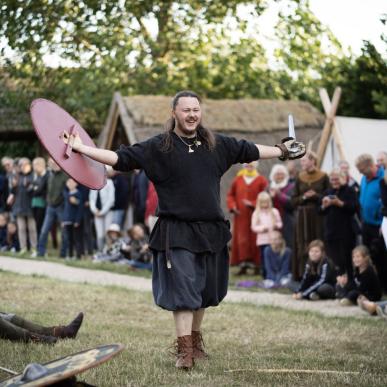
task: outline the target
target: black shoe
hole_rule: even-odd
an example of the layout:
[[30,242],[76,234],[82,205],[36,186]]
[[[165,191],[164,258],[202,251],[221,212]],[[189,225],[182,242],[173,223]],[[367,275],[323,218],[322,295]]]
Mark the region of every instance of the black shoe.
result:
[[81,311],[77,316],[69,325],[65,326],[57,326],[53,328],[53,334],[55,337],[62,338],[70,338],[74,339],[76,337],[77,333],[81,326],[83,321],[84,314]]
[[234,275],[238,276],[245,275],[247,274],[247,267],[240,267],[239,271]]

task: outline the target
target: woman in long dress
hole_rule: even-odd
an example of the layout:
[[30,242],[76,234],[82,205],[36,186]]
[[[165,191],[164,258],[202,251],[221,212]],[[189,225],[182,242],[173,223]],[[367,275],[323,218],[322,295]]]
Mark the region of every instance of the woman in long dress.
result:
[[323,218],[318,212],[319,204],[322,198],[323,194],[329,187],[329,179],[326,173],[322,172],[317,166],[317,156],[314,152],[310,151],[300,160],[302,170],[296,179],[292,201],[293,206],[295,209],[295,221],[292,263],[292,274],[294,280],[299,280],[303,273],[307,258],[307,246],[312,240],[319,239],[323,239]]

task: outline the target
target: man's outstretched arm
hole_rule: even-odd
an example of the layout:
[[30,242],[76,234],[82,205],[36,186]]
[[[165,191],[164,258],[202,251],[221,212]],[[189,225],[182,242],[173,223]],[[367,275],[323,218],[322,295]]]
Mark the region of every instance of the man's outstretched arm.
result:
[[266,159],[277,158],[282,156],[282,152],[280,148],[273,146],[269,146],[257,144],[255,144],[259,151],[260,157],[260,159]]
[[281,143],[274,146],[268,146],[257,144],[256,145],[259,151],[260,155],[260,159],[265,159],[278,158],[283,161],[289,159],[296,159],[302,157],[306,153],[306,149],[305,145],[301,142],[297,142],[291,138],[284,138]]
[[96,161],[100,162],[107,165],[113,166],[117,163],[118,159],[116,152],[110,150],[97,148],[85,145],[82,141],[78,134],[74,135],[73,133],[71,136],[65,131],[62,137],[63,141],[67,144],[68,142],[72,143],[73,150],[85,155]]

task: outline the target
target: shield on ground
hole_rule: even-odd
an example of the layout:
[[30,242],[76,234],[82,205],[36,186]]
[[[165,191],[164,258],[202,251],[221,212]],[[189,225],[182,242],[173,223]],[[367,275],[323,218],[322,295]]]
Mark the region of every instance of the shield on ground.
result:
[[[0,387],[11,387],[22,386],[26,387],[49,386],[53,384],[70,378],[93,367],[95,367],[107,361],[118,354],[123,351],[124,347],[122,344],[111,344],[101,346],[76,353],[47,363],[42,365],[32,364],[27,366],[23,373],[12,377],[0,383]],[[36,377],[28,377],[34,373],[30,371],[29,367],[31,366],[35,367],[39,365],[39,375],[35,371]]]

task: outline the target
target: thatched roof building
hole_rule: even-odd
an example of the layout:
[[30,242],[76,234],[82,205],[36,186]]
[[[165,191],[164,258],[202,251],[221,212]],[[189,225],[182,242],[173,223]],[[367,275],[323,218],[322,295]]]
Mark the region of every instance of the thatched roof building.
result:
[[28,112],[22,112],[14,108],[8,107],[0,108],[0,141],[17,141],[21,140],[25,141],[33,139],[34,141],[36,138],[35,133],[34,133],[31,120]]
[[[279,142],[282,138],[287,136],[288,130],[288,114],[293,114],[295,123],[297,139],[307,142],[320,134],[324,120],[323,115],[309,103],[300,101],[268,100],[247,99],[237,100],[214,100],[206,99],[203,103],[203,124],[216,132],[235,137],[239,139],[243,138],[260,144],[273,145]],[[105,126],[99,137],[99,146],[111,149],[117,149],[120,144],[132,144],[142,141],[163,131],[163,126],[170,116],[171,106],[171,98],[164,96],[136,96],[124,97],[115,92]],[[227,191],[236,172],[239,167],[235,166],[225,175],[222,181],[222,200],[224,200]],[[261,161],[260,166],[260,171],[267,176],[274,161]]]

